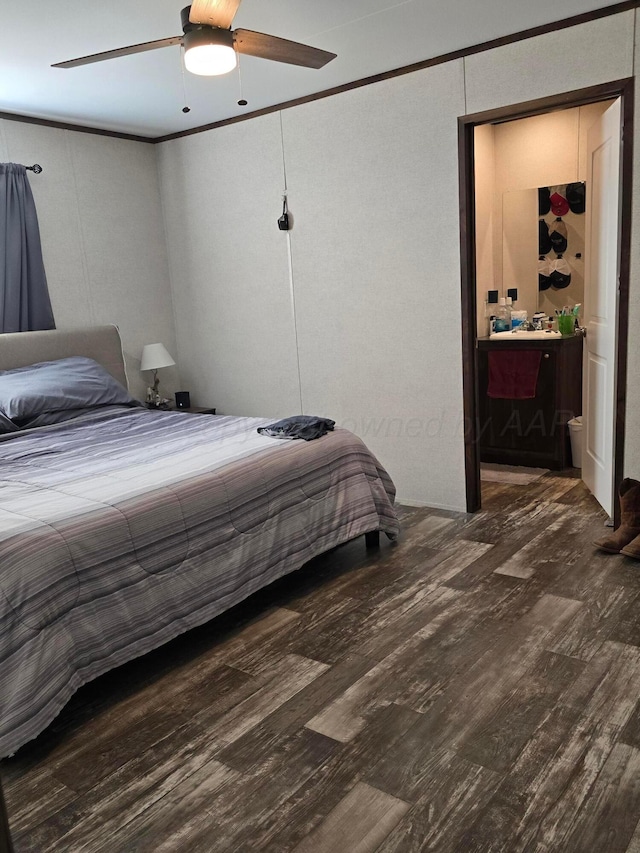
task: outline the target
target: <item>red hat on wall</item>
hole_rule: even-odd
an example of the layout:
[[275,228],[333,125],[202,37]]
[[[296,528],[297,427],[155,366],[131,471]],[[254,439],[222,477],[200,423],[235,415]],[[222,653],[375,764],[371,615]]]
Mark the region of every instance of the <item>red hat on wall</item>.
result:
[[551,206],[551,210],[554,215],[561,217],[566,215],[570,210],[569,204],[566,198],[555,191],[550,197]]

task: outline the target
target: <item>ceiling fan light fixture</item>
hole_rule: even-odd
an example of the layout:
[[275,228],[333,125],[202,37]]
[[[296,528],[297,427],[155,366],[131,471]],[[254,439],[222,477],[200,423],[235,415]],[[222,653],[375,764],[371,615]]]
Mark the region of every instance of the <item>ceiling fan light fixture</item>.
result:
[[184,40],[185,55],[184,56],[185,66],[188,71],[195,74],[205,76],[215,76],[227,73],[234,69],[237,64],[237,55],[233,45],[233,37],[231,31],[209,27],[200,27],[184,33]]

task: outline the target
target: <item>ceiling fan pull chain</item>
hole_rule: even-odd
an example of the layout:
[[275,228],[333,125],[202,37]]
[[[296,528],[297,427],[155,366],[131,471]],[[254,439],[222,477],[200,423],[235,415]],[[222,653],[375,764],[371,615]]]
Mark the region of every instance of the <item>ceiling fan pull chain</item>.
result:
[[243,96],[242,85],[241,65],[240,61],[240,57],[238,56],[237,68],[238,72],[239,88],[240,97],[237,103],[240,106],[246,106],[248,102]]
[[182,113],[190,113],[190,108],[187,104],[187,98],[185,76],[184,48],[183,44],[180,49],[180,54],[181,72],[183,93],[184,105],[182,109]]

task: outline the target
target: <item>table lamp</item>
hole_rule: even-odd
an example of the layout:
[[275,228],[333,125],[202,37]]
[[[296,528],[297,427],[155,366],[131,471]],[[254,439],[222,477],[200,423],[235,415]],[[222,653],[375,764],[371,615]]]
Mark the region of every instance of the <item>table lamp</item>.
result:
[[159,393],[159,387],[158,370],[165,367],[175,366],[175,362],[162,343],[155,343],[153,344],[144,345],[141,357],[141,363],[140,367],[141,371],[153,370],[154,374],[154,379],[152,387],[152,399],[147,401],[155,405],[159,405],[161,401]]

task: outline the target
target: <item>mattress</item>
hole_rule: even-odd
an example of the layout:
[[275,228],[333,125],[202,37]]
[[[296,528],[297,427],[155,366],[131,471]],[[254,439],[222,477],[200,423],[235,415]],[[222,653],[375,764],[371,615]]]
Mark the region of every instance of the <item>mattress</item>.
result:
[[267,420],[107,407],[67,422],[14,435],[0,444],[0,756],[7,756],[45,729],[80,685],[216,616],[272,581],[300,567],[315,556],[368,531],[381,530],[394,539],[399,529],[393,506],[395,491],[389,476],[359,438],[340,428],[314,441],[282,441],[256,433]]

